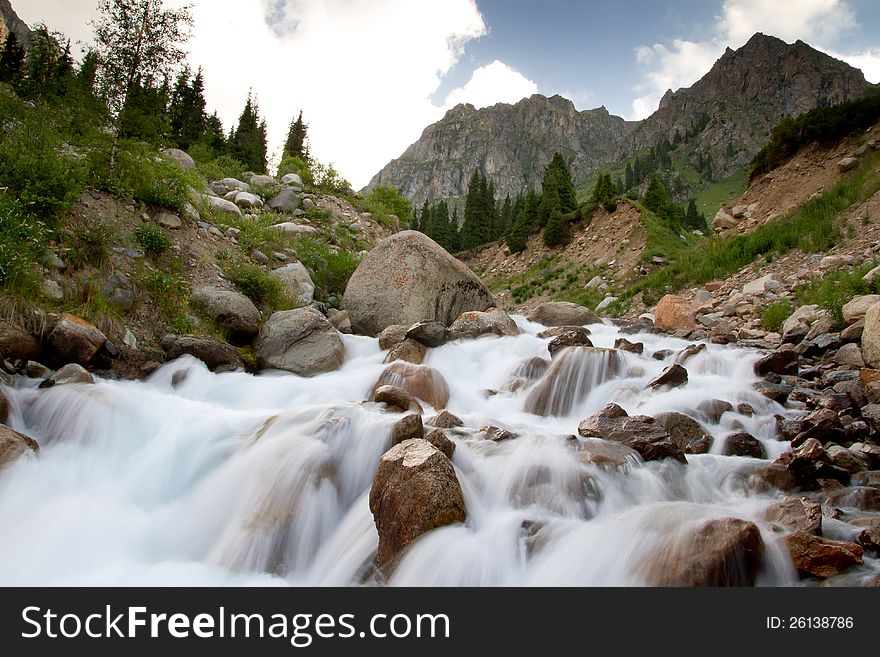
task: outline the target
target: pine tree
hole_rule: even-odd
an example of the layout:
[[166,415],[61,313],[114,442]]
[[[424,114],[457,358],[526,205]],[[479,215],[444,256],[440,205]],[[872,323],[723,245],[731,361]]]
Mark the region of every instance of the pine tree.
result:
[[527,214],[526,204],[524,199],[520,199],[518,203],[518,211],[507,237],[506,242],[512,253],[519,253],[526,249],[529,220]]
[[601,174],[598,179],[591,198],[592,201],[601,205],[607,212],[614,212],[616,209],[616,201],[617,191],[613,182],[610,174]]
[[118,136],[146,141],[150,143],[157,143],[163,139],[167,131],[166,109],[168,101],[168,86],[156,87],[149,83],[143,84],[138,81],[132,85],[126,98],[127,100],[118,117]]
[[266,171],[267,159],[267,139],[265,122],[260,119],[258,104],[255,98],[249,93],[245,106],[239,119],[238,125],[230,136],[229,149],[231,155],[254,172],[261,173]]
[[554,247],[563,243],[564,239],[564,231],[562,213],[558,207],[552,211],[543,232],[543,240],[546,246],[550,247]]
[[633,169],[629,162],[627,162],[625,172],[625,176],[624,185],[626,190],[632,189],[634,186],[634,180]]
[[461,249],[461,244],[459,228],[459,220],[458,207],[454,208],[452,217],[449,222],[449,246],[447,250],[451,253],[458,253]]
[[707,227],[707,223],[705,218],[698,210],[694,199],[691,197],[685,215],[685,226],[689,228],[700,230],[705,230]]
[[224,153],[227,147],[227,138],[224,132],[222,123],[216,111],[205,119],[205,128],[200,140],[213,150],[214,153],[218,155]]
[[17,87],[22,80],[23,67],[24,63],[24,48],[20,45],[14,32],[10,30],[6,38],[3,50],[0,54],[0,82],[5,82]]
[[308,162],[310,158],[307,140],[307,133],[308,125],[303,122],[303,114],[301,109],[297,118],[290,123],[288,134],[283,150],[282,158],[296,157]]
[[485,211],[483,187],[485,182],[478,169],[475,169],[470,179],[465,203],[464,218],[461,230],[461,245],[463,250],[470,250],[484,243],[482,239],[482,228],[480,224],[485,221],[486,215]]
[[207,116],[205,110],[204,86],[203,73],[200,68],[190,83],[190,71],[186,68],[178,77],[171,98],[169,106],[169,118],[170,140],[178,148],[186,150],[203,136],[207,127]]

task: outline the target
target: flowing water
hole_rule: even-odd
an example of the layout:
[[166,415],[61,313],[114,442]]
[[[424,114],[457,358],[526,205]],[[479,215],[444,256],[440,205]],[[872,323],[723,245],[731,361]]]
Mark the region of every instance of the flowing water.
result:
[[[344,335],[348,357],[341,370],[311,378],[282,374],[211,373],[198,361],[184,356],[140,382],[98,381],[96,385],[64,385],[42,391],[23,378],[5,392],[12,402],[11,426],[38,439],[40,456],[14,462],[0,475],[0,584],[11,585],[356,585],[375,582],[372,565],[378,541],[367,499],[379,457],[390,447],[392,424],[401,417],[365,400],[385,367],[376,339]],[[748,484],[757,459],[720,456],[721,436],[742,429],[761,439],[771,459],[789,446],[775,439],[773,414],[789,412],[754,391],[756,352],[713,345],[686,362],[690,383],[678,389],[651,391],[645,385],[673,360],[657,361],[651,355],[660,349],[682,350],[688,343],[668,337],[647,334],[628,337],[645,343],[645,355],[599,352],[557,364],[537,383],[516,377],[535,377],[534,356],[547,357],[547,340],[535,337],[544,328],[516,317],[521,336],[455,342],[430,351],[426,363],[441,372],[449,387],[448,409],[474,430],[447,431],[457,446],[452,458],[468,508],[468,523],[432,531],[414,544],[393,573],[391,585],[644,585],[646,559],[671,537],[711,518],[738,517],[758,522],[767,546],[758,584],[795,584],[797,575],[770,527],[759,519],[775,497]],[[621,472],[582,463],[570,440],[580,422],[613,401],[632,414],[652,415],[671,410],[693,411],[701,401],[716,399],[753,406],[752,418],[731,411],[707,428],[716,438],[711,454],[687,457],[690,463],[634,461]],[[595,325],[591,339],[597,347],[611,347],[620,333],[611,325]],[[491,424],[520,434],[516,439],[495,444],[475,429]],[[535,395],[545,397],[536,410]]]

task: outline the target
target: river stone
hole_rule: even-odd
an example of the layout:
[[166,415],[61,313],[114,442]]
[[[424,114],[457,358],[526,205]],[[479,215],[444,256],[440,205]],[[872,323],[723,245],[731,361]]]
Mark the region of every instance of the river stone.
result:
[[655,312],[655,326],[661,330],[671,332],[683,329],[689,329],[694,328],[695,324],[694,318],[696,311],[693,303],[679,296],[669,294],[664,296],[657,305]]
[[256,344],[256,354],[260,368],[285,370],[301,376],[310,376],[339,369],[345,358],[345,348],[339,334],[322,314],[311,307],[273,313],[260,331]]
[[435,429],[424,438],[448,458],[451,459],[455,450],[455,444],[444,432],[439,429]]
[[650,586],[681,587],[754,586],[763,559],[764,547],[759,528],[753,523],[736,518],[726,518],[707,522],[673,541],[650,557],[645,567]]
[[295,173],[288,173],[282,177],[281,181],[282,185],[288,186],[303,187],[303,181],[300,175]]
[[640,342],[633,343],[624,338],[615,339],[614,348],[619,350],[641,355],[644,351],[644,344]]
[[450,334],[453,339],[473,339],[484,335],[507,336],[517,336],[520,332],[514,320],[503,310],[495,309],[487,312],[471,311],[464,313],[458,317],[449,329]]
[[462,420],[448,411],[444,410],[426,422],[433,427],[444,429],[446,429],[464,426]]
[[174,360],[185,354],[190,355],[202,361],[209,369],[213,370],[230,368],[235,369],[244,367],[244,363],[236,350],[231,345],[208,338],[191,336],[167,335],[162,340],[162,346],[169,360]]
[[645,461],[673,458],[682,463],[687,463],[683,451],[671,438],[664,428],[652,418],[647,416],[628,416],[625,410],[616,404],[607,404],[600,412],[581,422],[578,429],[580,435],[586,437],[600,438],[624,444],[637,451]]
[[391,363],[395,361],[404,361],[412,364],[419,365],[423,363],[427,353],[427,347],[423,344],[410,339],[404,339],[403,341],[393,345],[383,362],[387,363]]
[[724,440],[723,449],[723,454],[729,456],[737,456],[759,458],[766,458],[766,452],[762,443],[755,437],[745,432],[739,432],[728,435]]
[[379,538],[379,543],[376,563],[380,571],[388,573],[397,557],[415,540],[432,529],[466,521],[467,515],[463,494],[450,459],[425,439],[415,439],[398,443],[382,456],[372,484],[369,496],[369,506],[373,515]]
[[413,395],[407,391],[399,387],[390,385],[382,385],[375,389],[372,397],[372,401],[387,404],[392,411],[399,412],[411,411],[421,414],[423,411],[422,407]]
[[850,566],[862,564],[863,548],[856,543],[826,539],[803,531],[796,531],[788,536],[786,540],[792,560],[798,571],[805,576],[812,576],[824,579],[834,576]]
[[706,437],[707,433],[701,424],[696,420],[682,413],[676,412],[666,412],[655,415],[655,420],[667,431],[672,439],[683,451],[687,451],[690,445],[696,441]]
[[391,349],[395,345],[406,339],[408,331],[410,327],[402,325],[392,325],[385,328],[378,336],[378,341],[380,349],[385,350]]
[[440,346],[446,342],[449,337],[449,331],[443,323],[433,320],[417,322],[408,329],[405,334],[406,339],[415,341],[429,348],[435,348]]
[[446,408],[449,398],[449,388],[441,373],[434,368],[397,361],[385,368],[373,388],[375,390],[384,385],[392,385],[402,388],[419,399],[426,402],[436,410],[441,410]]
[[637,451],[623,444],[597,438],[581,438],[578,442],[578,452],[579,460],[583,463],[608,468],[619,469],[642,460]]
[[48,379],[49,385],[55,386],[59,385],[79,383],[88,384],[94,384],[94,379],[91,374],[80,365],[73,363],[69,363],[52,374]]
[[305,306],[311,303],[314,297],[315,286],[307,269],[301,262],[295,262],[273,270],[270,275],[281,283],[284,294],[290,299],[301,306]]
[[601,323],[599,317],[588,308],[569,302],[546,302],[539,305],[527,315],[527,320],[549,327],[578,326]]
[[463,313],[469,311],[483,311],[495,305],[493,295],[474,273],[427,236],[417,231],[408,230],[396,234],[381,241],[363,260],[350,279],[343,296],[342,307],[351,313],[353,328],[358,333],[375,336],[388,326],[395,324],[411,325],[422,320],[435,320],[447,326]]
[[259,331],[261,315],[259,311],[251,300],[241,293],[216,287],[204,287],[196,290],[191,296],[191,302],[211,318],[228,333],[230,339],[235,342],[246,343]]
[[567,415],[575,405],[584,401],[594,386],[598,386],[618,375],[622,369],[624,360],[620,352],[616,350],[587,347],[572,347],[560,351],[545,374],[529,392],[524,407],[527,412],[543,416],[560,416]]
[[87,365],[106,342],[107,338],[98,328],[82,319],[64,312],[48,338],[48,343],[58,360],[65,362],[70,362]]
[[415,413],[411,413],[398,420],[393,426],[391,440],[393,446],[407,440],[420,439],[424,437],[424,429],[420,411]]
[[300,199],[295,190],[291,187],[284,187],[274,196],[267,202],[267,206],[271,209],[279,213],[287,214],[292,212],[300,207]]
[[594,347],[589,337],[589,331],[581,327],[575,327],[575,328],[561,332],[552,339],[547,347],[548,351],[552,357],[558,352],[569,347]]
[[16,459],[35,455],[39,450],[39,446],[36,441],[29,437],[13,430],[4,424],[0,424],[0,469]]
[[678,364],[674,364],[667,367],[656,377],[648,384],[649,388],[657,389],[665,387],[676,388],[687,384],[688,380],[688,374],[686,369]]
[[772,505],[765,511],[764,518],[769,522],[780,526],[789,531],[802,531],[815,535],[821,535],[822,523],[822,509],[819,504],[805,497],[796,498],[792,497]]

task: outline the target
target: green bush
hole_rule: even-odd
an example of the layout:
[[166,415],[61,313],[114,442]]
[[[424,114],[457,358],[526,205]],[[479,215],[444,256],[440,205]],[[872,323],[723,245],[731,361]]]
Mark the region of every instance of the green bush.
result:
[[217,155],[209,148],[196,144],[191,149],[189,153],[197,163],[196,171],[208,181],[220,180],[226,177],[233,177],[238,178],[242,177],[245,171],[245,166],[230,155]]
[[835,320],[838,328],[843,326],[844,322],[842,307],[854,297],[871,293],[875,291],[861,278],[877,263],[871,263],[852,269],[843,268],[829,271],[821,278],[799,286],[794,290],[795,298],[799,305],[817,304],[827,310]]
[[412,223],[413,213],[410,201],[400,193],[398,189],[390,185],[379,185],[370,191],[366,197],[357,204],[362,211],[370,212],[374,220],[383,225],[389,226],[392,222],[388,217],[393,214],[397,216],[400,221],[401,227],[407,227]]
[[171,245],[171,239],[160,226],[153,224],[144,224],[135,229],[135,235],[138,242],[146,253],[157,256],[162,255]]
[[47,246],[48,229],[43,221],[28,213],[19,201],[7,194],[0,192],[0,287],[33,293],[39,290],[39,282],[34,270],[33,265]]
[[307,238],[301,238],[294,243],[293,248],[299,259],[310,272],[314,283],[319,288],[327,295],[341,295],[344,291],[346,285],[358,264],[357,258],[351,252],[343,250],[333,251],[327,244],[311,240]]
[[141,287],[149,293],[164,319],[175,333],[182,334],[192,333],[194,327],[188,316],[190,287],[185,277],[177,274],[161,271],[156,271],[143,276],[139,281]]
[[190,189],[201,187],[202,181],[194,173],[182,171],[176,163],[164,157],[160,157],[142,145],[132,142],[124,142],[120,146],[111,172],[109,154],[105,152],[94,153],[91,159],[91,170],[92,184],[122,197],[127,197],[144,204],[165,207],[180,212],[190,200]]
[[289,173],[294,173],[299,175],[303,181],[304,185],[311,186],[314,184],[314,178],[309,163],[303,159],[298,157],[286,157],[280,163],[277,170],[276,176],[279,180]]
[[28,212],[40,216],[54,224],[58,213],[72,206],[83,187],[85,179],[85,167],[76,157],[61,153],[62,139],[40,115],[27,117],[4,136],[0,136],[0,187],[4,187],[10,194],[17,198]]
[[786,319],[793,313],[794,308],[789,300],[781,300],[769,305],[762,311],[762,325],[765,330],[771,332],[779,332]]
[[115,232],[108,226],[98,221],[84,221],[75,228],[70,236],[65,240],[68,251],[67,257],[70,265],[75,266],[91,265],[97,267],[102,266],[110,256],[111,248],[116,237]]
[[281,309],[286,306],[291,307],[290,303],[283,297],[283,288],[279,280],[271,276],[260,266],[248,263],[235,263],[224,269],[224,275],[245,295],[258,304],[265,304],[276,310]]

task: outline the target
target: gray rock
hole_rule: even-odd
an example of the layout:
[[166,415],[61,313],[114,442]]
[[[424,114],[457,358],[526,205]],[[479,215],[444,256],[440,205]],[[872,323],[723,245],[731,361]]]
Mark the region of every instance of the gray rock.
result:
[[315,286],[306,267],[300,262],[295,262],[272,271],[270,275],[281,283],[286,296],[301,306],[307,305],[311,303],[314,297]]
[[687,463],[683,452],[671,438],[664,428],[651,417],[641,416],[629,417],[624,409],[614,404],[607,404],[601,411],[588,419],[581,422],[578,430],[580,435],[585,437],[600,438],[626,445],[636,451],[647,461],[672,458],[682,463]]
[[289,173],[282,177],[281,181],[282,185],[302,187],[303,185],[303,181],[299,174],[293,173]]
[[281,231],[287,235],[293,237],[307,235],[312,235],[318,232],[314,227],[306,225],[294,223],[295,222],[282,222],[273,226],[274,229]]
[[250,177],[249,184],[252,186],[260,186],[264,187],[269,186],[276,183],[276,180],[272,177],[267,175],[259,174],[255,174]]
[[505,312],[499,309],[495,309],[488,312],[471,311],[461,314],[450,327],[449,331],[453,339],[473,339],[485,335],[508,336],[515,336],[521,334],[514,320]]
[[850,171],[857,167],[858,163],[858,159],[854,157],[847,157],[838,161],[837,165],[839,172],[844,173]]
[[832,359],[836,364],[844,366],[864,367],[865,363],[860,348],[854,343],[849,343],[842,346],[834,355]]
[[42,289],[44,295],[49,299],[53,301],[59,302],[64,300],[64,292],[60,284],[53,280],[48,278],[43,280]]
[[167,211],[161,211],[153,217],[153,221],[164,228],[171,229],[178,229],[182,227],[182,219],[177,215]]
[[862,354],[865,362],[869,367],[877,369],[880,368],[880,302],[870,307],[867,312],[865,318],[865,324],[861,338],[862,348]]
[[232,202],[219,197],[205,196],[204,197],[209,207],[213,210],[219,212],[233,215],[242,218],[242,213],[238,206]]
[[71,363],[62,367],[49,377],[48,380],[53,386],[77,383],[90,384],[94,384],[94,379],[91,374],[80,365],[75,363]]
[[413,340],[429,348],[435,348],[440,346],[446,342],[449,338],[449,331],[445,325],[437,321],[431,320],[416,323],[407,330],[405,334],[406,339]]
[[606,296],[596,307],[595,312],[600,313],[604,312],[610,306],[617,301],[618,297],[612,296]]
[[189,154],[182,150],[174,148],[163,149],[162,154],[176,163],[182,170],[187,171],[195,168],[196,164],[192,157]]
[[241,191],[235,195],[234,203],[240,208],[245,209],[253,209],[260,210],[263,206],[263,200],[258,196],[249,192]]
[[215,287],[205,287],[196,290],[191,297],[191,302],[227,331],[231,340],[244,343],[248,342],[259,331],[261,316],[259,311],[249,298],[238,292]]
[[655,420],[667,431],[672,439],[683,451],[687,451],[690,445],[694,442],[707,436],[707,433],[703,426],[696,420],[684,414],[677,412],[665,412],[655,416]]
[[313,308],[307,307],[288,311],[276,312],[268,319],[260,332],[256,345],[257,359],[262,368],[285,370],[303,376],[310,376],[338,369],[345,360],[345,347],[337,331],[323,315]]
[[267,206],[273,210],[280,213],[290,213],[300,207],[300,199],[295,190],[290,187],[284,187],[274,196],[267,202]]
[[48,343],[59,360],[87,365],[107,340],[106,336],[93,325],[77,317],[64,312],[48,338]]
[[600,323],[599,317],[589,309],[574,303],[566,302],[547,302],[539,305],[527,315],[527,320],[551,327],[566,326],[577,326]]
[[492,294],[473,272],[425,235],[415,231],[403,231],[383,240],[364,259],[351,277],[343,296],[342,307],[351,313],[354,330],[361,334],[376,335],[391,324],[411,325],[421,320],[436,320],[447,326],[463,313],[472,310],[483,311],[496,304]]
[[220,180],[219,182],[229,190],[249,192],[251,187],[247,184],[235,178],[228,177]]
[[341,333],[346,334],[352,334],[352,329],[350,313],[347,311],[340,311],[335,313],[332,317],[328,317],[331,324]]
[[162,346],[166,353],[169,360],[174,360],[185,354],[190,355],[202,361],[210,370],[225,369],[236,369],[244,367],[244,363],[238,353],[231,345],[211,339],[192,336],[168,335],[162,339]]
[[67,268],[67,263],[52,251],[46,251],[42,259],[42,263],[46,268],[62,271]]
[[252,248],[249,253],[250,257],[257,263],[265,266],[269,264],[269,260],[267,256],[262,252],[254,248]]

